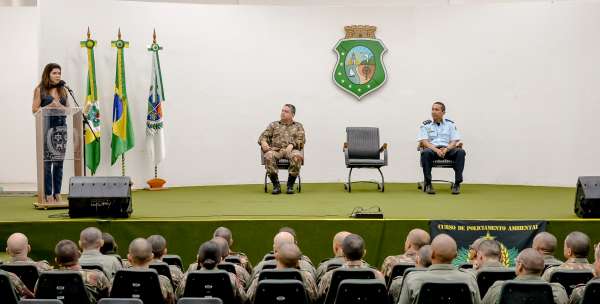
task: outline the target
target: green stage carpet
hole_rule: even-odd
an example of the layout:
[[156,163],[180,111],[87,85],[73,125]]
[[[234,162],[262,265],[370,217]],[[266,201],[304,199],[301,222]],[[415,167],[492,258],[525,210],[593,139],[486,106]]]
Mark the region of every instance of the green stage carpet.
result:
[[[213,186],[175,188],[162,191],[135,191],[132,198],[134,211],[130,219],[65,219],[66,210],[33,210],[33,197],[0,197],[0,243],[3,247],[9,233],[20,231],[29,234],[33,249],[32,255],[37,258],[51,259],[51,251],[58,240],[65,238],[77,240],[79,231],[92,224],[114,235],[119,243],[121,255],[125,256],[127,244],[135,237],[159,233],[168,238],[170,252],[181,255],[185,263],[191,263],[200,244],[211,237],[212,231],[221,224],[233,229],[235,241],[234,249],[245,251],[255,263],[271,248],[272,237],[281,226],[287,225],[296,229],[301,249],[316,262],[331,255],[331,238],[336,231],[347,230],[363,235],[367,243],[367,261],[374,265],[380,265],[386,255],[401,253],[406,232],[415,227],[428,228],[429,219],[540,219],[549,221],[548,230],[556,234],[560,242],[569,231],[578,230],[588,233],[596,243],[600,238],[600,221],[578,219],[573,212],[574,188],[485,185],[463,185],[461,195],[453,196],[447,184],[436,184],[438,195],[427,195],[417,190],[415,184],[387,184],[385,193],[378,192],[374,184],[354,184],[352,193],[345,192],[341,184],[303,184],[302,194],[274,196],[263,192],[262,185]],[[382,220],[356,220],[348,217],[355,207],[366,207],[379,206],[386,217]]]

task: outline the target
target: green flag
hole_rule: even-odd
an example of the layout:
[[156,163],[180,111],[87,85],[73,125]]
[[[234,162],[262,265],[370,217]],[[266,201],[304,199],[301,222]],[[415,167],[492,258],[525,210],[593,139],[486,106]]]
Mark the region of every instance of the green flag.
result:
[[80,46],[87,49],[88,68],[87,77],[87,89],[86,100],[84,108],[84,113],[89,123],[85,127],[85,145],[86,167],[90,170],[92,175],[94,175],[100,162],[101,153],[100,138],[101,133],[100,124],[100,112],[97,93],[95,69],[94,48],[97,43],[92,39],[88,28],[88,39],[80,42]]

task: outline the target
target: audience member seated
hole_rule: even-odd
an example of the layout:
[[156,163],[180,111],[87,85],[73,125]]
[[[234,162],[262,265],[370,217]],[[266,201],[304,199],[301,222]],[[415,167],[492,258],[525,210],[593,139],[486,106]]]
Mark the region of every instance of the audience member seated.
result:
[[405,278],[398,304],[403,304],[416,303],[421,287],[426,282],[432,282],[441,281],[465,283],[469,286],[471,294],[472,303],[476,304],[480,303],[480,297],[478,287],[475,278],[471,275],[455,268],[451,263],[453,259],[457,256],[457,245],[454,239],[445,234],[440,234],[434,238],[431,244],[431,251],[432,265],[426,271],[412,272]]
[[[529,248],[522,251],[521,252],[516,259],[516,266],[515,271],[517,276],[515,280],[519,281],[538,282],[544,282],[540,276],[544,268],[544,259],[541,253],[531,248]],[[499,300],[502,288],[505,281],[496,281],[489,289],[482,301],[482,304],[492,304],[499,303]],[[550,283],[552,290],[555,304],[565,304],[569,301],[564,287],[557,283]]]
[[102,267],[108,279],[112,279],[117,270],[122,268],[120,261],[115,256],[103,255],[100,251],[100,249],[104,243],[101,232],[98,228],[92,227],[88,227],[81,231],[80,236],[79,245],[82,251],[79,261],[82,264],[100,264]]
[[[219,246],[215,241],[209,241],[202,244],[199,248],[197,258],[198,258],[197,263],[201,266],[199,270],[208,271],[219,271],[217,265],[222,262],[222,257]],[[234,293],[234,297],[238,303],[246,303],[246,295],[243,286],[233,273],[228,273]],[[184,293],[186,284],[187,277],[191,271],[186,272],[181,284],[176,291],[178,297],[182,297]]]
[[11,272],[8,272],[0,269],[0,273],[5,274],[8,276],[16,293],[19,298],[32,298],[34,297],[34,293],[30,290],[27,287],[21,280],[18,276]]
[[[276,251],[275,255],[277,263],[276,269],[296,269],[300,260],[302,254],[297,244],[285,243]],[[301,275],[306,292],[310,302],[315,302],[317,299],[317,286],[314,277],[307,271],[303,270],[299,270]],[[255,276],[247,292],[248,299],[253,303],[259,281],[259,277]]]
[[[235,269],[235,275],[245,289],[250,285],[250,274],[246,270],[246,269],[239,265],[233,264]],[[229,250],[229,246],[227,240],[220,237],[216,237],[211,240],[218,245],[221,253],[222,259],[220,263],[227,263],[223,260],[228,256]],[[198,266],[197,262],[190,265],[187,271],[197,270]]]
[[418,250],[423,246],[430,244],[430,236],[427,232],[422,229],[412,229],[408,234],[405,241],[404,246],[404,254],[394,256],[390,256],[386,257],[383,263],[381,268],[381,272],[387,277],[389,277],[394,266],[403,263],[415,263]]
[[[152,248],[152,252],[154,257],[153,259],[153,263],[160,263],[167,264],[162,261],[163,256],[167,254],[168,250],[167,249],[167,241],[163,236],[159,235],[152,235],[146,239],[151,244]],[[184,275],[182,271],[175,265],[168,265],[171,274],[171,278],[175,289],[180,285]]]
[[[290,233],[293,237],[294,239],[294,243],[300,247],[298,238],[296,232],[293,228],[285,226],[283,227],[281,227],[278,232],[286,232]],[[312,264],[314,269],[314,265],[311,260],[308,256],[302,255],[300,259]]]
[[85,288],[92,303],[96,303],[100,299],[109,295],[110,282],[103,272],[97,270],[87,269],[82,269],[80,263],[80,257],[81,255],[76,244],[70,240],[60,240],[55,247],[55,262],[57,266],[57,270],[70,270],[77,271],[81,274]]
[[101,248],[100,247],[100,252],[105,255],[118,255],[118,246],[115,239],[114,238],[111,234],[104,232],[102,234],[103,244]]
[[[431,256],[431,245],[423,245],[417,253],[416,258],[415,268],[421,269],[425,269],[432,265]],[[403,276],[399,276],[394,278],[389,288],[389,296],[393,299],[393,303],[398,303],[400,297],[403,280]]]
[[12,233],[7,240],[7,245],[6,252],[11,258],[3,263],[6,264],[31,264],[35,265],[39,272],[40,272],[52,269],[48,262],[44,260],[40,261],[34,261],[27,256],[31,251],[31,247],[28,242],[28,238],[24,234],[20,233]]
[[342,247],[342,243],[345,237],[351,233],[347,231],[341,231],[336,234],[333,239],[333,251],[334,257],[326,260],[321,263],[316,270],[316,279],[318,283],[322,277],[327,271],[329,265],[334,264],[343,264],[344,258]]
[[[579,304],[583,298],[585,289],[585,284],[580,284],[573,290],[571,294],[569,303],[572,304]],[[600,246],[596,245],[595,250],[595,261],[593,265],[594,269],[594,273],[595,277],[590,281],[600,281]]]
[[564,242],[564,255],[567,261],[557,266],[547,268],[544,272],[542,276],[544,280],[549,282],[551,277],[552,273],[559,269],[584,270],[593,270],[593,265],[588,262],[587,257],[589,253],[591,241],[587,235],[578,231],[574,231],[567,236]]
[[[273,251],[276,255],[277,248],[281,247],[284,244],[288,243],[292,244],[296,244],[294,236],[288,232],[280,232],[275,235],[273,243]],[[303,270],[308,271],[313,277],[316,277],[316,272],[313,266],[309,261],[308,258],[302,258],[306,256],[303,255],[299,262],[299,268]],[[258,273],[262,270],[264,266],[268,261],[262,261],[253,269],[252,280],[256,276],[258,276]]]
[[501,261],[501,247],[498,241],[489,239],[481,241],[476,249],[475,262],[474,260],[473,268],[469,272],[473,274],[475,278],[477,273],[485,270],[507,269]]
[[218,227],[213,234],[213,238],[220,237],[228,241],[229,246],[230,250],[227,256],[234,256],[239,257],[241,262],[241,266],[245,268],[248,273],[251,275],[253,268],[248,258],[245,253],[241,252],[237,252],[231,251],[234,241],[231,230],[225,227]]
[[532,248],[536,250],[542,254],[544,258],[545,265],[559,265],[563,263],[563,262],[555,257],[554,254],[557,244],[557,240],[555,236],[547,232],[541,232],[536,235],[533,241]]
[[[343,252],[345,261],[339,269],[349,269],[356,268],[371,269],[370,267],[366,266],[362,259],[366,252],[364,239],[356,234],[350,234],[344,238],[342,245]],[[333,271],[328,271],[322,278],[318,286],[318,294],[320,298],[325,298],[329,289],[333,275]],[[375,273],[375,277],[385,283],[383,275],[378,271],[374,269],[371,270]]]

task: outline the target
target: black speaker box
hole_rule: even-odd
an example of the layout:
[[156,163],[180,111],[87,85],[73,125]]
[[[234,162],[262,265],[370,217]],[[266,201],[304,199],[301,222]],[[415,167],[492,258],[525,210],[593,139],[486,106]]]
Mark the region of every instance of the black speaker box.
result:
[[574,209],[576,216],[584,218],[600,218],[600,176],[582,176],[578,178]]
[[101,217],[128,218],[132,212],[131,189],[131,179],[128,177],[93,177],[75,176],[70,179],[68,200],[69,204],[69,215],[71,218],[82,217]]

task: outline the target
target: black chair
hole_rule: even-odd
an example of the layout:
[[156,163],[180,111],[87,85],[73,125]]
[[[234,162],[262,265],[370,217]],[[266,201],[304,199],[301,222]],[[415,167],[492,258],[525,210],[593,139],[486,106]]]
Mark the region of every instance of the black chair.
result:
[[37,281],[39,277],[39,273],[37,267],[31,264],[4,264],[0,265],[0,269],[16,274],[27,287],[29,290],[33,291],[35,287]]
[[[402,283],[401,284],[400,290],[402,290],[404,284],[406,280],[403,278],[406,278],[407,275],[412,272],[425,271],[428,269],[426,268],[420,268],[413,267],[405,269],[405,270],[402,277],[403,279]],[[393,280],[392,281],[393,283]],[[390,284],[391,286],[391,283]]]
[[331,263],[327,266],[326,271],[327,272],[328,272],[332,270],[336,269],[342,266],[342,264],[340,263]]
[[[277,161],[277,165],[278,169],[283,170],[289,170],[290,163],[288,159],[286,159],[282,158]],[[268,173],[265,172],[264,181],[264,192],[267,193],[268,191],[268,184],[269,182]],[[298,182],[297,189],[298,193],[300,193],[302,188],[301,187],[301,177],[299,174],[297,177],[297,184]],[[261,155],[261,165],[265,166],[265,159],[264,155],[265,153],[261,150],[260,149]],[[304,149],[300,150],[302,157],[302,161],[301,165],[304,165]],[[282,184],[285,184],[285,181],[281,181]]]
[[387,286],[389,287],[392,281],[395,277],[402,276],[404,273],[406,269],[415,267],[415,263],[400,263],[398,264],[393,266],[389,277],[386,277]]
[[[448,168],[453,169],[454,167],[455,162],[453,160],[447,159],[435,159],[433,162],[432,168]],[[448,183],[452,186],[454,185],[454,181],[436,179],[432,179],[432,182],[439,182]],[[418,189],[422,189],[424,192],[424,181],[420,182],[418,182],[417,185]],[[419,151],[419,154],[424,148],[419,142],[417,150]],[[456,147],[458,149],[462,149],[464,143],[460,142],[459,142]],[[421,165],[420,160],[419,163]]]
[[22,299],[17,303],[22,304],[63,304],[63,302],[57,299]]
[[159,275],[162,275],[168,278],[174,290],[176,289],[171,275],[171,271],[169,266],[170,265],[164,262],[154,262],[156,263],[151,263],[148,268],[155,269]]
[[129,269],[125,270],[118,270],[114,276],[113,283],[110,295],[111,298],[134,298],[142,300],[144,304],[164,304],[164,299],[161,291],[158,274],[155,269]]
[[204,298],[180,298],[177,303],[178,304],[223,304],[222,300],[218,298],[213,298],[208,297]]
[[217,265],[217,268],[221,270],[224,270],[235,275],[237,275],[235,265],[236,264],[225,262]]
[[197,297],[195,298],[209,297],[218,298],[222,300],[224,304],[234,304],[235,302],[233,289],[230,278],[229,273],[223,270],[211,271],[199,270],[188,273],[183,297]]
[[338,291],[335,299],[334,304],[369,304],[373,303],[382,304],[388,304],[389,300],[386,287],[384,283],[378,280],[369,279],[369,280],[346,279],[341,282],[338,288]]
[[461,264],[460,264],[458,268],[463,269],[473,269],[473,264],[469,263],[463,263]]
[[550,277],[550,283],[559,283],[564,287],[566,291],[569,296],[575,287],[580,284],[585,284],[594,277],[594,276],[591,270],[576,270],[558,269],[552,273]]
[[254,303],[259,304],[307,304],[309,303],[304,284],[298,280],[276,280],[266,279],[259,282],[256,291]]
[[[349,168],[348,182],[344,185],[345,189],[351,192],[352,181],[351,176],[354,168],[368,168],[377,169],[381,176],[381,183],[373,182],[377,184],[378,190],[385,191],[385,185],[384,176],[380,167],[387,166],[388,162],[387,143],[384,143],[380,148],[379,143],[379,129],[374,127],[346,127],[347,140],[343,149],[345,156],[345,163],[347,168]],[[382,160],[380,156],[382,152],[384,155]]]
[[241,258],[238,256],[229,256],[224,259],[225,262],[236,264],[241,266]]
[[258,281],[267,280],[294,280],[303,281],[301,273],[295,269],[268,269],[262,270],[259,274]]
[[35,299],[56,299],[61,300],[63,304],[75,304],[90,303],[91,301],[86,290],[81,274],[77,271],[58,270],[56,271],[45,271],[40,274],[35,292]]
[[273,253],[269,253],[267,254],[263,257],[263,261],[266,261],[275,260],[275,254]]
[[97,303],[100,304],[143,304],[142,300],[133,298],[103,298]]
[[501,304],[543,304],[554,303],[552,288],[547,282],[533,282],[510,280],[505,282],[502,287],[499,302]]
[[505,281],[514,279],[516,276],[515,270],[511,268],[505,269],[493,269],[495,270],[487,269],[477,272],[476,278],[479,289],[480,296],[483,298],[487,292],[490,287],[497,281]]
[[9,276],[7,273],[0,271],[0,303],[13,304],[17,304],[18,298],[15,292]]
[[338,291],[338,287],[343,280],[350,279],[375,279],[375,274],[373,270],[369,269],[353,268],[355,269],[339,268],[332,271],[332,277],[330,285],[327,294],[325,295],[324,304],[333,304]]
[[180,270],[183,270],[183,263],[181,258],[179,255],[169,254],[170,255],[165,255],[162,257],[162,261],[170,265],[174,265],[180,268]]
[[276,264],[274,263],[265,263],[263,266],[262,270],[267,270],[274,269],[276,268]]
[[549,268],[561,265],[560,263],[545,263],[544,265],[544,269],[542,273],[546,271]]
[[600,303],[600,281],[596,280],[592,280],[587,283],[585,287],[584,296],[583,296],[581,304],[593,304]]
[[441,281],[439,282],[426,282],[421,286],[416,304],[472,304],[471,292],[468,285],[466,283]]
[[95,270],[97,270],[105,274],[105,275],[107,274],[104,270],[102,265],[101,264],[93,263],[80,263],[82,269]]

